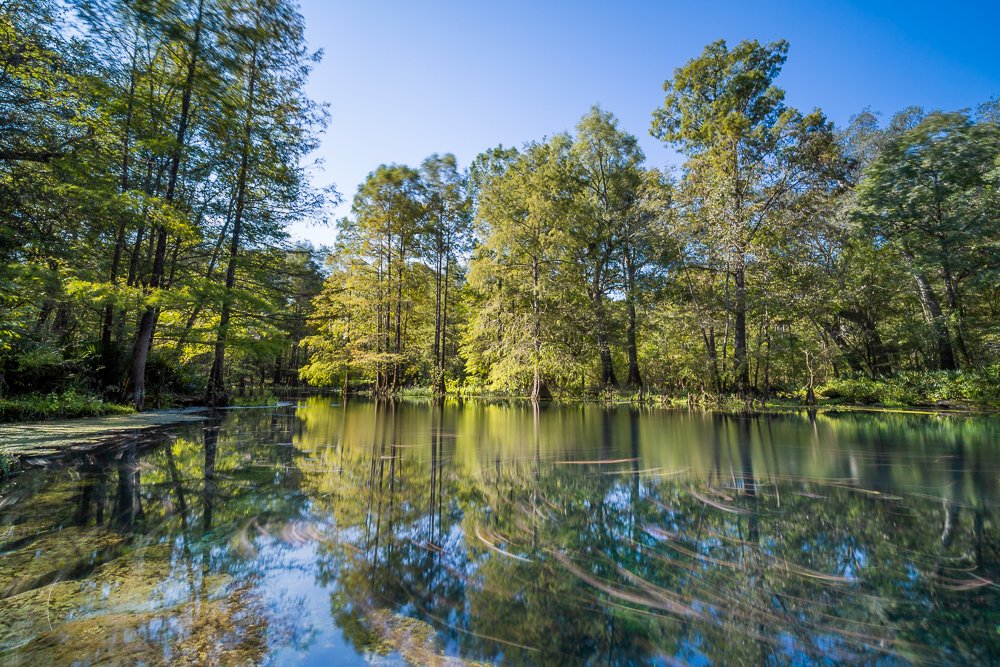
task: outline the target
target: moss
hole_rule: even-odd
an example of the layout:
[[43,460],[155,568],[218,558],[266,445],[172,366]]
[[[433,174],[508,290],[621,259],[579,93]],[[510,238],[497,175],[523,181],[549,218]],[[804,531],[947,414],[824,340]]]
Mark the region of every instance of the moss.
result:
[[47,630],[15,650],[20,664],[95,664],[110,665],[165,664],[193,665],[226,664],[252,665],[261,663],[267,650],[265,615],[243,589],[235,589],[223,598],[182,603],[168,608],[139,612],[102,614],[69,621]]
[[0,489],[0,510],[2,514],[0,525],[0,552],[7,552],[18,548],[18,544],[35,538],[53,529],[55,525],[67,519],[72,513],[74,495],[77,493],[70,485],[57,485],[47,488],[42,492],[34,493],[29,496],[22,496],[28,490],[17,480],[8,486]]

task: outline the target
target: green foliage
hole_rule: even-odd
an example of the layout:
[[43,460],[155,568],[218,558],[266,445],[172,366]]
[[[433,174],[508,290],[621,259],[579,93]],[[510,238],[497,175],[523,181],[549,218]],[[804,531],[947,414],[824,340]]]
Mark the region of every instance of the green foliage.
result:
[[818,396],[838,401],[856,404],[876,404],[888,406],[929,406],[957,408],[967,407],[993,409],[1000,409],[1000,366],[975,371],[907,371],[888,377],[875,380],[868,378],[844,378],[830,380],[816,388]]
[[466,178],[451,155],[429,157],[419,171],[402,165],[380,166],[359,188],[353,202],[352,217],[340,220],[337,246],[328,259],[330,274],[313,307],[318,332],[304,341],[311,351],[310,361],[301,369],[300,376],[311,384],[322,386],[349,384],[352,376],[370,385],[375,394],[395,393],[407,385],[427,383],[440,394],[447,379],[453,378],[457,316],[464,273],[457,260],[466,249],[469,230]]
[[0,422],[25,421],[37,421],[41,420],[128,414],[135,412],[131,407],[107,402],[97,397],[70,390],[61,393],[22,396],[15,398],[0,398]]
[[313,190],[305,166],[327,114],[303,92],[316,55],[305,49],[303,18],[292,0],[183,0],[161,3],[90,0],[24,2],[0,3],[0,376],[0,395],[88,393],[138,405],[180,402],[238,403],[298,382],[388,395],[418,386],[449,393],[645,401],[664,396],[751,405],[821,387],[839,399],[886,403],[996,402],[986,379],[1000,360],[1000,132],[996,101],[955,114],[906,108],[884,124],[867,108],[838,131],[819,109],[805,113],[787,105],[779,79],[790,50],[787,42],[715,42],[672,73],[650,132],[685,157],[676,173],[649,168],[635,138],[607,110],[592,107],[571,132],[484,152],[464,171],[452,154],[432,154],[418,166],[380,165],[360,186],[332,250],[288,243],[287,224],[319,219],[338,194]]
[[858,188],[858,217],[879,245],[891,247],[914,280],[927,326],[931,333],[937,365],[944,370],[975,366],[984,354],[984,336],[995,334],[997,322],[992,296],[1000,278],[1000,146],[1000,125],[988,120],[978,121],[967,113],[932,113],[888,140],[877,158],[869,165]]
[[[684,213],[678,226],[684,280],[709,359],[706,368],[716,391],[732,390],[746,394],[758,383],[751,378],[754,363],[749,338],[753,319],[771,319],[769,296],[776,252],[809,218],[802,215],[811,195],[832,189],[841,164],[832,126],[820,111],[804,114],[784,104],[784,92],[773,83],[787,58],[788,44],[783,41],[762,45],[756,41],[744,41],[730,49],[724,40],[707,45],[702,55],[676,70],[673,78],[664,84],[666,95],[663,107],[653,112],[652,134],[687,155],[680,192]],[[715,332],[724,327],[723,349],[727,347],[732,332],[732,365],[726,366],[727,350],[718,350]]]
[[304,356],[297,343],[308,333],[307,309],[323,278],[314,248],[287,244],[285,225],[316,217],[325,198],[311,188],[303,164],[325,119],[324,111],[302,93],[314,56],[304,48],[303,19],[290,1],[194,0],[138,4],[119,0],[73,0],[67,3],[14,1],[0,4],[0,94],[0,220],[0,393],[14,395],[78,388],[116,400],[144,401],[148,382],[151,404],[202,393],[215,358],[229,359],[217,374],[222,384],[294,383]]

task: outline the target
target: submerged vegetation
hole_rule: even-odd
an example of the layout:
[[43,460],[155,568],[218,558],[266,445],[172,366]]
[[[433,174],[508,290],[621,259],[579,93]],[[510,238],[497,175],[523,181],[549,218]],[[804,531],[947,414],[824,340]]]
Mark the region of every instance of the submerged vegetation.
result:
[[867,108],[838,128],[821,112],[789,107],[778,81],[790,47],[784,42],[712,43],[665,81],[663,105],[653,111],[650,131],[683,160],[677,169],[648,165],[637,141],[608,110],[594,107],[571,132],[484,151],[464,169],[451,154],[433,154],[418,166],[379,165],[359,187],[331,250],[289,241],[288,223],[322,219],[337,193],[313,189],[305,162],[325,121],[325,110],[303,93],[315,55],[305,48],[303,19],[294,0],[172,0],[168,2],[15,0],[0,4],[0,412],[1,419],[112,412],[111,402],[139,408],[181,403],[246,404],[300,382],[383,396],[419,391],[441,394],[711,402],[787,400],[996,407],[1000,335],[1000,112],[996,99],[970,111],[904,109],[884,122]]
[[364,659],[414,665],[505,664],[741,664],[787,663],[994,664],[1000,659],[1000,558],[997,515],[997,418],[857,414],[728,415],[619,406],[350,401],[342,405],[318,397],[293,408],[224,411],[208,419],[24,466],[15,479],[0,480],[0,662],[31,664],[97,663],[348,664]]

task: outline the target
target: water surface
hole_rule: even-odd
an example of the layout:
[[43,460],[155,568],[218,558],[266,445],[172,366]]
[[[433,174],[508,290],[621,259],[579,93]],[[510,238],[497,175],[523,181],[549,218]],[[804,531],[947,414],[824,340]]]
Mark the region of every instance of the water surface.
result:
[[320,397],[294,407],[227,411],[202,421],[126,437],[97,450],[34,459],[0,483],[0,664],[593,664],[1000,664],[1000,419],[852,413],[752,416],[591,406],[533,408],[524,404],[337,403]]

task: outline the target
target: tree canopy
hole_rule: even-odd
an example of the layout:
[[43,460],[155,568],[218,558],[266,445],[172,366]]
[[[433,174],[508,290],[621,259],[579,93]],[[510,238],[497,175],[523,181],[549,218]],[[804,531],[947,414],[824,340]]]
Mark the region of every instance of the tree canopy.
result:
[[788,105],[779,82],[789,43],[714,42],[670,75],[649,131],[682,157],[676,169],[648,164],[637,140],[609,110],[595,106],[568,132],[485,150],[464,166],[450,153],[434,153],[417,165],[378,165],[359,187],[332,249],[290,241],[288,224],[321,219],[339,195],[312,187],[307,162],[326,120],[324,109],[303,92],[316,55],[305,48],[303,20],[293,0],[223,0],[14,2],[0,4],[0,391],[10,395],[80,390],[143,407],[177,398],[223,406],[249,391],[305,382],[386,396],[420,386],[432,393],[493,393],[531,397],[666,396],[813,397],[901,378],[925,398],[988,393],[1000,363],[1000,127],[995,99],[974,110],[903,109],[887,121],[865,108],[840,129],[819,110],[801,111]]

